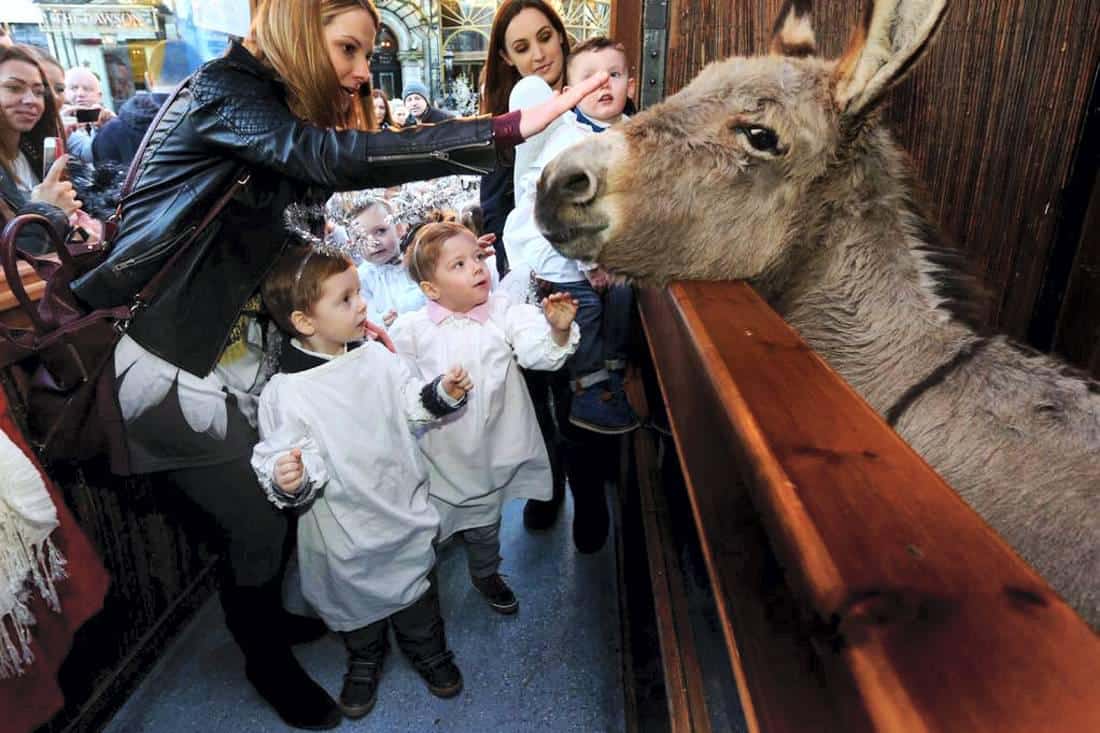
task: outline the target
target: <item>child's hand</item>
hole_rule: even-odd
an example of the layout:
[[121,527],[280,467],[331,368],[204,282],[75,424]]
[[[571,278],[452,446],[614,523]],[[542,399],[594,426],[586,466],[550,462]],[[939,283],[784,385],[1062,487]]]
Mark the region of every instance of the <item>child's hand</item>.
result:
[[495,233],[490,232],[477,237],[477,243],[481,253],[484,258],[495,256],[496,252],[495,247],[493,246],[496,239]]
[[610,285],[611,281],[610,275],[601,267],[598,266],[590,270],[584,272],[585,276],[592,288],[599,292],[603,292]]
[[382,319],[385,326],[388,328],[393,324],[396,319],[398,314],[397,314],[396,310],[392,309],[385,313]]
[[279,489],[288,494],[295,494],[300,490],[304,474],[304,467],[301,455],[301,450],[296,448],[277,459],[274,471],[275,482]]
[[577,312],[578,304],[571,296],[565,293],[553,293],[543,299],[541,304],[545,317],[555,332],[555,340],[561,345],[568,340],[569,331]]
[[456,365],[447,370],[442,379],[441,385],[444,390],[452,399],[461,400],[472,388],[472,381],[467,371],[460,366]]

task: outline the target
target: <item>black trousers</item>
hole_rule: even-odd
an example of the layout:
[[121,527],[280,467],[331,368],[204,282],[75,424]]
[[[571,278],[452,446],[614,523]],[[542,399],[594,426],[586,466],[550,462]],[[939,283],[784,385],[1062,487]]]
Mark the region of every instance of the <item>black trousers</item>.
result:
[[414,604],[385,618],[355,630],[340,633],[352,659],[381,663],[388,649],[388,630],[392,625],[397,645],[410,661],[418,668],[430,667],[449,653],[448,652],[436,580],[434,571],[429,577],[430,587]]
[[163,472],[162,476],[176,486],[185,501],[214,532],[226,561],[224,583],[235,586],[256,587],[280,581],[289,549],[290,525],[288,516],[280,512],[267,498],[252,468],[248,456],[225,463]]

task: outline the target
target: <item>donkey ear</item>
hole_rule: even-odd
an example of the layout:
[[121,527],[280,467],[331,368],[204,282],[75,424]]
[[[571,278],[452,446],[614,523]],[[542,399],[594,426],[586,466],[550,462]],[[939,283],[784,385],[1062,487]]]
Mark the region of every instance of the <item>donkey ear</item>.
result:
[[837,83],[834,94],[838,108],[845,117],[857,117],[871,110],[889,88],[902,79],[923,53],[945,14],[947,0],[867,0],[862,22],[855,30],[845,53],[837,63],[835,74]]
[[810,0],[786,0],[775,23],[770,44],[770,51],[772,55],[801,57],[812,56],[817,53],[815,34],[810,21],[811,8],[812,4]]

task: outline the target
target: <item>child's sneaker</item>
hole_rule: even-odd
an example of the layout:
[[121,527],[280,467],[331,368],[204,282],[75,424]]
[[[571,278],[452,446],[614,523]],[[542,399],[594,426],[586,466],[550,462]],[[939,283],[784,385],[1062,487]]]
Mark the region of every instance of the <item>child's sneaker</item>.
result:
[[456,696],[463,689],[463,680],[460,671],[453,661],[453,652],[447,651],[435,657],[415,665],[418,672],[427,683],[429,691],[434,695],[441,698],[448,698]]
[[354,719],[361,718],[371,711],[376,702],[378,685],[381,674],[382,663],[350,658],[348,665],[348,669],[338,701],[338,705],[341,711],[346,717]]
[[572,398],[569,422],[577,427],[604,434],[621,434],[629,432],[639,427],[640,422],[627,401],[622,389],[614,390],[610,381],[606,381],[578,390]]
[[486,599],[493,610],[506,615],[515,613],[518,609],[518,600],[512,590],[498,573],[482,578],[472,578],[473,585]]

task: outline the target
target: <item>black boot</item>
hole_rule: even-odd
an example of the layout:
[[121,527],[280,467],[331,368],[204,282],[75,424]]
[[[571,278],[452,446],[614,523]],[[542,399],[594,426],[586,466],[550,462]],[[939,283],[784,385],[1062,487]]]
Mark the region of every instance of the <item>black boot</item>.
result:
[[[570,472],[569,485],[574,501],[574,515],[572,531],[574,544],[578,552],[585,554],[595,553],[603,547],[607,538],[610,519],[605,491],[604,478],[598,450],[586,460],[579,460],[589,454],[597,447],[595,440],[585,444],[574,444],[570,456],[569,466],[585,467]],[[608,454],[604,453],[604,462]]]
[[293,655],[281,621],[284,614],[277,582],[259,587],[230,587],[222,589],[221,598],[229,630],[244,654],[246,676],[260,695],[271,705],[286,724],[295,728],[314,730],[332,729],[343,720],[340,711],[328,693],[309,677]]
[[548,529],[556,520],[564,499],[565,489],[565,469],[563,463],[563,452],[558,436],[558,429],[552,409],[552,401],[549,378],[546,372],[530,372],[522,371],[531,396],[536,418],[550,462],[552,477],[552,497],[547,501],[530,499],[524,505],[523,522],[526,529],[536,531]]
[[291,646],[314,642],[324,637],[328,632],[328,628],[321,619],[303,616],[284,611],[280,618],[279,624],[282,630],[283,637]]
[[533,499],[527,500],[523,512],[523,522],[526,529],[536,531],[548,529],[555,523],[564,500],[565,492],[565,478],[560,459],[552,454],[550,458],[553,480],[553,490],[552,497],[545,501]]

